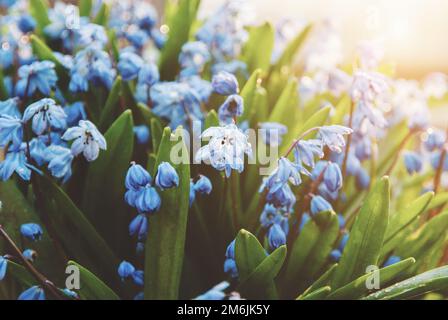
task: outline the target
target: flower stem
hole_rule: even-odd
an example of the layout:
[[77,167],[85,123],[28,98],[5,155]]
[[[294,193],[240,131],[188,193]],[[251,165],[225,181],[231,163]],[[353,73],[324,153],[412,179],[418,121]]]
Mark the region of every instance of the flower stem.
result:
[[285,154],[284,157],[287,158],[296,145],[306,136],[312,132],[320,129],[322,127],[318,126],[320,127],[314,127],[307,130],[301,134],[298,138],[299,139],[294,140],[293,142]]
[[416,130],[411,130],[405,137],[402,141],[398,147],[398,148],[397,152],[396,152],[392,163],[386,172],[385,175],[389,176],[391,174],[397,163],[399,158],[399,156],[402,150],[406,145],[409,140],[413,135],[413,134],[417,132]]
[[56,299],[61,300],[65,300],[67,299],[54,284],[36,269],[34,267],[23,255],[21,251],[7,233],[4,229],[2,225],[0,225],[0,234],[15,252],[20,259],[27,270],[35,277],[37,281],[41,283],[42,287],[48,290]]

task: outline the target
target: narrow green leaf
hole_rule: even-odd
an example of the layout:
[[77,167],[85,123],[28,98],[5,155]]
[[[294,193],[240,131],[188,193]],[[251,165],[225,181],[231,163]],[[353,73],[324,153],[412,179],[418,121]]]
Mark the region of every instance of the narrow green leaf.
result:
[[271,23],[266,22],[260,26],[256,27],[252,27],[249,32],[249,38],[245,45],[243,49],[243,60],[246,64],[249,72],[252,72],[259,68],[265,73],[269,70],[274,44],[275,30]]
[[157,153],[162,137],[163,133],[163,129],[161,124],[159,120],[155,118],[151,118],[150,123],[151,136],[153,147],[153,153]]
[[331,291],[331,287],[330,286],[327,286],[320,288],[309,294],[297,300],[322,300],[326,298]]
[[448,289],[448,266],[444,266],[423,273],[416,276],[400,282],[372,294],[364,298],[367,300],[379,300],[402,299],[408,299],[420,296],[426,293],[436,291]]
[[4,100],[8,99],[8,92],[5,84],[4,79],[3,69],[1,67],[0,70],[0,100]]
[[110,288],[100,279],[97,276],[87,269],[79,264],[73,261],[69,261],[67,266],[74,266],[78,268],[80,273],[80,289],[77,291],[82,299],[89,300],[119,300],[119,298],[115,292]]
[[89,17],[91,12],[92,6],[92,0],[80,0],[79,3],[79,12],[80,16],[85,17]]
[[103,109],[101,113],[99,125],[99,129],[104,131],[111,125],[119,113],[118,106],[121,93],[122,80],[119,75],[115,80],[112,86],[110,91]]
[[327,285],[331,279],[332,276],[334,272],[338,265],[336,262],[335,264],[331,265],[313,284],[299,296],[295,300],[300,300],[309,294]]
[[[179,186],[168,190],[158,191],[161,197],[162,203],[161,209],[150,218],[151,230],[148,235],[145,247],[145,299],[177,299],[184,257],[186,230],[189,205],[190,170],[189,161],[189,157],[182,134],[182,128],[177,129],[173,137],[169,128],[165,128],[159,148],[154,173],[159,164],[164,161],[171,163],[177,172],[179,177]],[[179,156],[180,164],[174,163],[173,155]]]
[[37,280],[32,276],[26,268],[21,265],[9,260],[7,266],[7,277],[11,276],[15,278],[24,288],[28,288],[32,286],[37,284]]
[[64,68],[61,63],[55,56],[52,51],[40,38],[35,35],[30,35],[30,39],[34,54],[41,60],[48,60],[53,62],[56,66],[58,73],[62,71]]
[[37,25],[36,26],[36,31],[39,35],[43,35],[43,31],[45,27],[49,24],[50,24],[50,20],[48,16],[48,9],[49,7],[47,1],[43,0],[30,0],[29,3],[29,9],[31,14],[35,20]]
[[107,25],[109,14],[109,8],[107,4],[105,3],[103,3],[100,8],[97,14],[93,20],[94,23],[97,24],[104,26],[108,26]]
[[206,117],[204,126],[205,128],[203,129],[209,129],[207,128],[219,126],[219,121],[218,116],[215,110],[210,110],[212,111],[209,111]]
[[258,108],[258,106],[254,104],[255,97],[256,93],[256,90],[259,85],[261,80],[260,75],[261,77],[261,69],[256,69],[252,74],[242,89],[240,94],[244,101],[244,110],[242,115],[239,120],[241,122],[246,120],[250,120]]
[[265,250],[256,237],[253,234],[243,229],[238,232],[235,242],[235,259],[239,274],[240,281],[244,281],[248,277],[249,277],[261,262],[265,259],[267,254]]
[[118,252],[122,252],[126,250],[126,240],[128,236],[123,227],[129,222],[126,213],[128,208],[124,200],[125,189],[124,185],[126,173],[132,158],[134,139],[132,112],[128,109],[114,122],[104,135],[107,142],[107,151],[101,151],[99,157],[95,161],[90,164],[87,174],[86,183],[84,188],[83,205],[84,211],[103,236]]
[[388,224],[389,214],[390,189],[388,177],[382,177],[372,189],[366,198],[363,204],[351,230],[349,239],[345,248],[338,267],[331,282],[331,288],[337,289],[364,274],[367,267],[371,265],[377,265],[386,230]]
[[438,192],[434,197],[427,208],[427,211],[430,211],[437,208],[444,206],[448,201],[448,192]]
[[411,266],[415,263],[415,258],[409,258],[389,266],[382,268],[377,271],[371,272],[360,277],[346,285],[331,293],[328,297],[328,299],[337,299],[352,300],[357,299],[367,294],[369,290],[366,285],[368,279],[375,273],[373,272],[378,272],[378,278],[380,282],[380,287],[384,287],[384,285],[389,283],[393,280],[395,280],[407,270]]
[[279,122],[289,126],[295,123],[296,116],[289,110],[293,110],[294,108],[298,108],[297,79],[292,79],[287,83],[282,92],[278,100],[273,109],[269,119],[270,122]]

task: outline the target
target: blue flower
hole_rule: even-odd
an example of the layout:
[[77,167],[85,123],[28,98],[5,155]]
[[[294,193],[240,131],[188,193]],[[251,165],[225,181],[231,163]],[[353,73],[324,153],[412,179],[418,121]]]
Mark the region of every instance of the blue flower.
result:
[[300,173],[305,171],[297,165],[293,163],[285,157],[281,157],[278,161],[278,166],[271,174],[267,179],[265,179],[260,189],[261,192],[266,188],[270,194],[274,193],[285,185],[289,182],[296,186],[300,184],[302,180],[301,179]]
[[322,149],[322,144],[321,140],[315,139],[309,140],[301,140],[295,145],[294,150],[294,154],[296,162],[300,165],[303,163],[307,166],[314,168],[315,164],[315,157],[321,158],[325,155]]
[[286,134],[288,130],[286,126],[279,123],[273,122],[264,122],[259,125],[261,130],[260,131],[263,142],[267,145],[274,147],[281,145],[282,141],[282,137]]
[[391,256],[384,262],[383,267],[386,267],[397,263],[401,261],[401,258],[398,256],[393,256],[395,255]]
[[128,51],[120,52],[119,61],[117,67],[124,81],[128,81],[137,78],[142,67],[144,63],[143,59],[138,55],[132,52]]
[[224,170],[227,177],[229,177],[232,169],[242,172],[244,169],[244,154],[251,155],[252,153],[251,145],[248,141],[248,137],[234,124],[230,124],[223,127],[211,127],[207,129],[201,134],[201,138],[210,138],[209,143],[199,149],[195,157],[196,162],[207,161],[216,169],[220,171]]
[[286,235],[282,229],[278,224],[273,224],[270,228],[268,232],[268,239],[269,247],[273,250],[285,244],[286,244]]
[[132,278],[135,284],[139,286],[144,286],[144,272],[141,270],[137,270],[131,274]]
[[239,85],[237,80],[235,76],[232,74],[225,71],[221,71],[214,75],[212,79],[212,86],[215,93],[226,96],[232,95],[234,94],[238,94],[239,90]]
[[129,225],[129,232],[131,236],[137,235],[139,241],[140,240],[144,240],[146,237],[148,230],[148,220],[145,214],[139,214],[133,219]]
[[155,178],[155,182],[156,186],[163,190],[171,188],[176,187],[179,185],[179,177],[176,171],[171,165],[171,164],[167,162],[163,162],[158,165],[157,173]]
[[417,173],[421,171],[423,166],[423,163],[420,155],[415,152],[414,152],[409,151],[404,153],[404,162],[407,170],[409,174]]
[[248,76],[247,71],[247,66],[244,62],[236,60],[234,60],[227,62],[223,62],[217,63],[212,66],[212,73],[215,74],[219,72],[224,71],[233,74],[242,74],[247,77]]
[[33,262],[37,256],[37,252],[35,250],[29,249],[25,249],[22,254],[28,261]]
[[238,277],[238,272],[235,260],[235,240],[233,240],[227,247],[225,255],[224,270],[225,273],[230,275],[233,279]]
[[350,134],[354,131],[350,128],[338,125],[332,125],[328,126],[324,126],[319,129],[319,135],[322,142],[325,145],[333,152],[341,152],[343,147],[345,146],[345,142],[344,135]]
[[32,241],[36,241],[41,239],[43,234],[43,231],[39,224],[33,223],[27,223],[21,225],[20,230],[21,234],[26,238]]
[[86,120],[87,116],[83,102],[75,102],[71,104],[64,107],[65,114],[67,115],[67,119],[66,119],[68,127],[76,126],[79,122],[81,120]]
[[36,22],[33,17],[27,14],[23,14],[19,19],[18,24],[19,29],[24,33],[26,33],[30,32],[34,30],[36,26]]
[[23,125],[21,119],[11,116],[4,114],[6,115],[0,115],[0,148],[4,148],[12,141],[13,146],[17,148],[22,144],[23,134]]
[[74,157],[70,149],[62,146],[54,145],[50,145],[45,151],[45,159],[49,160],[48,168],[53,176],[57,178],[62,178],[65,183],[71,176],[72,172],[71,166]]
[[244,111],[244,102],[242,97],[236,94],[227,97],[226,101],[219,107],[218,114],[220,122],[227,124],[232,123],[235,118],[241,116]]
[[11,117],[17,118],[21,118],[22,116],[19,110],[18,105],[18,98],[11,98],[9,99],[4,101],[0,101],[0,116],[4,116],[7,115]]
[[26,290],[19,295],[18,300],[45,300],[45,293],[43,289],[39,286],[34,286]]
[[45,96],[49,96],[52,88],[54,88],[58,79],[55,70],[54,71],[55,65],[52,61],[37,61],[28,65],[24,65],[19,68],[18,73],[20,79],[19,80],[16,85],[16,93],[21,97],[29,97],[33,95],[37,90]]
[[140,189],[137,193],[135,200],[135,206],[140,213],[152,213],[159,210],[161,205],[161,201],[160,197],[155,188],[154,188],[149,185],[145,187]]
[[330,259],[334,262],[338,262],[340,259],[342,255],[342,252],[337,249],[335,249],[330,252]]
[[222,300],[226,297],[226,293],[223,291],[228,288],[230,284],[228,282],[224,281],[215,286],[208,291],[196,297],[194,300]]
[[54,40],[61,40],[64,49],[68,50],[72,50],[74,46],[78,39],[78,29],[74,28],[69,28],[69,21],[67,16],[67,12],[70,12],[72,20],[72,22],[76,21],[80,18],[74,6],[70,4],[66,4],[62,2],[56,2],[53,8],[49,8],[48,13],[50,23],[43,29],[45,34],[49,39]]
[[82,25],[79,31],[79,43],[83,46],[94,46],[99,48],[103,48],[108,42],[108,38],[105,30],[103,26],[92,23],[87,23],[89,24]]
[[[431,166],[432,166],[434,170],[437,170],[439,167],[441,159],[441,151],[436,151],[432,153],[430,157]],[[444,159],[442,166],[442,170],[444,171],[448,171],[448,157],[447,155]]]
[[157,115],[170,121],[170,126],[173,130],[180,125],[184,125],[188,123],[188,121],[199,120],[203,119],[203,115],[200,108],[200,99],[196,91],[190,88],[190,86],[184,83],[172,82],[160,82],[151,87],[150,94],[151,99],[154,105],[153,112]]
[[268,193],[266,197],[266,200],[273,205],[278,208],[285,207],[287,211],[291,211],[296,201],[296,198],[288,184],[284,184],[282,187],[273,193]]
[[135,28],[130,28],[124,35],[126,39],[130,42],[132,46],[139,50],[143,49],[143,48],[146,44],[150,38],[146,32],[142,30]]
[[188,42],[182,46],[181,51],[179,55],[179,61],[180,67],[184,70],[180,71],[183,76],[188,76],[197,74],[201,73],[205,65],[210,59],[210,54],[208,50],[207,45],[199,41],[193,42]]
[[348,233],[344,233],[342,236],[342,237],[339,244],[338,248],[341,252],[344,251],[345,247],[346,246],[349,239],[349,235]]
[[434,150],[442,148],[444,144],[446,141],[446,136],[445,132],[435,129],[437,130],[430,130],[429,129],[427,138],[424,142],[424,144],[425,148],[429,151],[434,151]]
[[343,182],[342,174],[340,168],[338,164],[329,161],[325,171],[323,175],[323,181],[327,188],[330,192],[335,192],[339,190],[342,186]]
[[0,256],[0,281],[3,280],[6,274],[8,262],[9,261],[2,256]]
[[144,145],[148,143],[150,137],[150,133],[149,128],[145,125],[141,125],[139,126],[134,126],[133,131],[134,133],[138,144]]
[[313,196],[310,206],[311,214],[314,215],[315,215],[321,212],[328,211],[332,211],[333,209],[330,203],[320,196]]
[[62,290],[63,294],[67,296],[69,298],[73,299],[77,299],[79,298],[78,294],[74,291],[70,290],[66,288]]
[[130,167],[128,170],[125,180],[125,185],[127,189],[134,190],[138,190],[142,187],[144,187],[152,182],[152,179],[150,175],[141,165],[137,164],[134,162],[132,162]]
[[180,79],[181,82],[186,84],[195,92],[199,99],[202,103],[207,103],[213,90],[210,82],[206,80],[202,79],[198,76],[196,75],[192,75],[194,76],[184,77]]
[[93,123],[87,120],[80,120],[78,126],[70,128],[66,131],[62,137],[62,139],[67,141],[74,140],[71,147],[72,153],[76,156],[82,153],[88,162],[94,161],[98,157],[100,149],[105,150],[107,149],[107,143],[105,139]]
[[189,206],[191,207],[194,202],[196,197],[196,193],[195,192],[193,179],[190,179],[190,183],[189,196]]
[[141,85],[146,85],[150,87],[159,81],[160,77],[158,68],[157,67],[154,63],[149,63],[142,65],[138,74],[138,84]]
[[35,134],[40,135],[50,128],[55,128],[53,129],[60,130],[66,128],[67,124],[66,120],[67,116],[65,113],[63,108],[56,104],[55,100],[48,98],[44,98],[28,106],[24,112],[23,121],[26,122],[32,118],[32,128]]
[[203,175],[199,175],[197,179],[195,179],[195,182],[193,186],[193,190],[201,194],[210,194],[212,190],[212,184],[209,178]]
[[118,273],[122,281],[123,281],[132,275],[135,271],[135,267],[130,263],[126,261],[122,261],[119,266],[118,269]]
[[25,147],[23,143],[20,148],[10,149],[6,155],[4,160],[0,164],[0,180],[4,181],[8,180],[12,175],[15,171],[24,181],[29,181],[31,177],[31,169],[36,169],[27,163],[27,159],[25,153]]

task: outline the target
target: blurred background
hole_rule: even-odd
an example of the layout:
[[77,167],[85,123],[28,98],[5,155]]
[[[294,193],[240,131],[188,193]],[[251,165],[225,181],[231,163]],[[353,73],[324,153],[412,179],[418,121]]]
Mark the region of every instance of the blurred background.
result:
[[[382,43],[385,49],[386,60],[394,62],[398,76],[418,79],[431,72],[435,71],[448,72],[448,43],[447,39],[448,23],[448,1],[444,0],[318,0],[311,1],[298,0],[247,0],[252,6],[259,21],[268,20],[277,23],[286,18],[302,21],[311,21],[322,20],[329,17],[333,17],[333,23],[340,32],[343,45],[344,59],[350,62],[359,41],[375,39]],[[202,16],[214,12],[223,2],[218,0],[202,0],[201,11]]]

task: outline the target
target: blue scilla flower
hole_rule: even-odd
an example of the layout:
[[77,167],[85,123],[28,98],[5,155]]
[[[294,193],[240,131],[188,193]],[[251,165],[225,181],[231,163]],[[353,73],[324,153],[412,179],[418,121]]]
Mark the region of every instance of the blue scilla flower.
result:
[[[159,210],[161,205],[161,199],[155,188],[148,185],[148,186],[144,187],[137,191],[133,200],[134,205],[140,213],[151,213],[155,212]],[[131,203],[127,202],[130,204],[132,203],[132,198],[130,201]]]
[[362,161],[366,160],[370,158],[372,153],[372,142],[370,137],[366,135],[364,136],[356,135],[356,139],[353,140],[354,144],[354,148],[356,157],[361,161]]
[[157,24],[158,20],[158,15],[156,10],[152,4],[150,3],[143,2],[139,2],[136,9],[137,19],[136,24],[143,30],[151,30]]
[[4,279],[6,274],[7,269],[8,261],[4,256],[0,256],[0,281]]
[[36,22],[33,17],[27,14],[23,14],[19,19],[17,24],[21,32],[26,33],[30,32],[34,30],[36,26]]
[[194,185],[193,179],[190,179],[190,183],[189,196],[189,206],[191,207],[194,202],[196,197],[196,193],[194,187],[195,183]]
[[145,214],[139,214],[133,219],[129,225],[129,232],[130,236],[133,236],[137,235],[138,240],[144,240],[146,237],[148,230],[148,220]]
[[329,211],[333,210],[331,204],[322,197],[320,196],[313,196],[310,205],[311,214],[314,215],[318,214],[320,212]]
[[322,144],[321,140],[315,139],[309,140],[301,140],[295,145],[294,149],[294,153],[295,159],[298,164],[304,164],[307,166],[314,168],[315,164],[315,157],[321,158],[325,155],[322,149]]
[[268,239],[269,247],[273,250],[285,244],[286,244],[286,235],[281,227],[277,224],[273,224],[270,228],[268,232]]
[[210,59],[210,54],[206,44],[202,42],[198,41],[188,42],[182,46],[181,51],[179,55],[179,64],[182,69],[181,74],[184,75],[193,75],[201,73],[205,65]]
[[152,183],[152,179],[150,174],[141,165],[137,164],[134,162],[132,162],[130,167],[126,175],[125,181],[125,185],[128,190],[138,190],[143,187],[147,185]]
[[4,160],[0,164],[0,180],[4,181],[8,180],[12,175],[15,171],[24,181],[29,181],[31,177],[31,169],[37,170],[27,162],[26,153],[25,155],[26,146],[23,142],[20,148],[9,148]]
[[15,148],[19,147],[22,143],[23,137],[23,124],[21,119],[11,116],[5,114],[5,115],[0,114],[0,148],[4,148],[11,142]]
[[124,33],[125,38],[129,41],[132,46],[139,50],[141,50],[147,43],[150,38],[148,34],[143,30],[136,28],[129,28],[125,34]]
[[[339,195],[339,191],[338,190],[333,192],[328,189],[325,183],[321,183],[318,187],[318,193],[324,197],[326,199],[334,201],[338,199]],[[341,199],[343,200],[342,197]]]
[[64,182],[68,181],[72,174],[72,170],[71,168],[74,157],[70,149],[62,146],[56,145],[51,145],[45,149],[45,157],[48,161],[48,168],[54,177],[63,179],[63,183]]
[[342,173],[338,164],[329,161],[325,171],[323,175],[323,181],[327,188],[330,192],[336,192],[342,187],[343,183]]
[[213,91],[218,94],[226,96],[237,94],[239,91],[239,86],[238,81],[234,75],[225,71],[221,71],[214,75],[212,79],[212,83]]
[[403,154],[404,159],[404,162],[407,170],[409,174],[417,173],[421,171],[423,166],[423,162],[421,157],[418,153],[409,151],[408,151]]
[[273,122],[263,122],[265,123],[260,123],[259,128],[260,126],[260,132],[262,141],[267,145],[274,147],[275,147],[279,146],[282,142],[283,134],[284,136],[287,132],[287,127],[284,125],[279,123]]
[[204,118],[200,108],[200,99],[197,93],[188,85],[184,83],[172,82],[160,82],[151,87],[150,94],[151,99],[154,105],[153,112],[157,115],[170,121],[170,127],[174,129],[181,125],[187,124],[189,120],[200,120]]
[[[441,159],[441,151],[438,150],[431,153],[430,158],[431,165],[435,171],[436,170],[439,168],[439,167]],[[442,166],[442,170],[444,171],[448,171],[448,157],[444,157],[444,160]]]
[[136,270],[134,266],[129,262],[124,260],[124,261],[121,262],[118,268],[118,273],[122,281],[123,281],[131,276],[135,271]]
[[345,146],[345,142],[344,135],[350,134],[354,131],[350,128],[338,125],[332,125],[328,126],[324,126],[319,129],[319,135],[322,142],[325,145],[333,152],[341,152],[343,147]]
[[276,191],[272,193],[269,192],[266,197],[266,200],[278,208],[285,207],[287,211],[291,211],[296,201],[296,198],[289,185],[290,184],[284,184],[283,186]]
[[18,0],[0,0],[0,7],[4,8],[8,8],[14,5],[17,1]]
[[163,162],[158,165],[157,173],[155,178],[155,182],[156,186],[163,190],[171,188],[176,187],[179,185],[179,177],[176,171],[169,162]]
[[44,290],[39,286],[32,286],[32,287],[26,290],[19,295],[18,300],[44,300],[46,299]]
[[442,148],[444,144],[446,141],[446,135],[444,131],[436,129],[432,130],[428,130],[428,135],[424,143],[425,148],[429,151],[434,151],[434,150]]
[[223,281],[206,292],[196,297],[194,300],[222,300],[226,297],[226,293],[224,292],[230,285],[227,281]]
[[347,243],[349,239],[349,235],[348,233],[344,233],[342,236],[342,237],[339,243],[338,249],[339,249],[342,253],[343,251],[344,250]]
[[33,262],[37,257],[37,252],[35,250],[29,249],[25,249],[22,254],[28,261]]
[[65,129],[67,125],[66,120],[67,116],[62,107],[56,104],[54,100],[49,98],[45,98],[33,103],[27,107],[24,113],[23,117],[23,121],[26,122],[32,119],[32,129],[36,135],[40,135],[46,131],[51,128],[58,130]]
[[146,85],[150,87],[159,81],[160,77],[159,71],[157,65],[153,63],[145,63],[143,66],[142,65],[138,74],[138,84],[141,85]]
[[41,239],[43,234],[43,231],[39,224],[33,223],[27,223],[21,225],[20,230],[21,234],[26,238],[32,241],[37,241]]
[[9,99],[4,101],[0,101],[0,116],[5,116],[5,115],[16,118],[21,118],[22,116],[19,110],[18,105],[18,98],[11,98]]
[[275,207],[271,204],[267,203],[264,207],[262,214],[260,216],[260,223],[262,227],[267,228],[274,224],[279,222],[280,215],[278,215],[277,208]]
[[156,46],[159,50],[163,48],[164,47],[167,40],[167,35],[161,32],[156,28],[155,28],[151,30],[150,34],[153,41]]
[[225,255],[224,270],[225,273],[230,275],[233,279],[238,277],[238,272],[235,260],[235,240],[233,240],[227,247]]
[[183,83],[187,84],[197,95],[201,103],[207,103],[209,100],[210,96],[212,92],[212,87],[210,82],[201,78],[201,77],[197,75],[192,75],[194,76],[183,77],[179,80]]
[[62,139],[67,141],[74,140],[71,146],[72,153],[76,156],[82,153],[87,161],[91,162],[98,158],[100,148],[105,151],[107,148],[107,144],[106,140],[93,123],[87,120],[80,120],[78,126],[70,128],[66,131],[62,137]]
[[130,51],[125,51],[120,53],[119,60],[117,67],[119,72],[124,80],[127,81],[137,78],[142,67],[144,63],[143,59],[137,54]]
[[141,270],[137,270],[133,272],[131,276],[133,280],[134,283],[139,286],[144,286],[144,272]]
[[77,53],[74,59],[72,68],[71,68],[70,73],[71,77],[69,85],[69,90],[73,92],[87,92],[89,88],[89,80],[95,85],[102,85],[109,89],[110,89],[115,78],[116,72],[112,66],[112,62],[107,52],[104,51],[94,46],[89,46]]
[[8,37],[4,37],[0,34],[0,43],[2,43],[2,45],[0,49],[0,66],[4,69],[6,69],[13,65],[14,61],[14,55],[16,51],[16,48],[17,44],[14,38]]
[[67,297],[71,299],[79,299],[79,297],[77,293],[76,292],[66,288],[65,287],[62,291],[63,294]]
[[150,132],[149,128],[145,125],[141,125],[139,126],[134,126],[133,131],[136,138],[138,144],[144,145],[147,144],[150,138]]
[[401,261],[401,258],[399,256],[395,256],[393,255],[391,256],[384,262],[383,267],[386,267],[397,263]]
[[342,256],[342,252],[340,250],[336,249],[335,249],[330,252],[330,260],[334,262],[338,262]]
[[199,175],[194,181],[193,187],[194,191],[204,195],[205,194],[210,194],[212,190],[212,184],[209,178],[203,175]]
[[201,138],[210,138],[209,143],[199,149],[195,157],[196,162],[206,161],[206,162],[211,164],[216,170],[225,171],[226,176],[229,177],[232,169],[241,173],[244,169],[244,155],[252,156],[252,150],[251,145],[248,141],[248,136],[241,131],[234,123],[221,127],[211,127],[207,129],[201,134]]
[[87,114],[85,110],[85,107],[83,102],[75,102],[71,104],[64,107],[64,111],[67,116],[66,121],[68,126],[71,127],[76,126],[79,122],[81,120],[86,120],[87,118]]
[[278,167],[273,171],[269,177],[265,179],[260,189],[260,191],[267,189],[270,194],[274,193],[285,185],[289,182],[296,186],[302,182],[300,173],[304,171],[297,165],[293,163],[288,159],[282,156],[278,161]]
[[313,181],[317,180],[327,167],[329,163],[328,161],[322,160],[317,162],[311,172],[311,177]]
[[18,96],[23,97],[29,97],[33,95],[37,90],[44,95],[49,96],[52,88],[54,88],[58,79],[55,70],[54,71],[55,65],[52,61],[37,61],[28,65],[24,65],[20,67],[18,71],[19,79],[16,85],[16,92]]
[[218,111],[218,115],[220,122],[225,124],[232,123],[236,117],[238,117],[242,115],[244,111],[244,102],[242,97],[236,94],[227,97],[225,101],[220,107]]
[[108,38],[104,27],[100,25],[92,23],[81,25],[79,32],[79,44],[82,46],[95,46],[99,48],[103,48],[108,42]]

